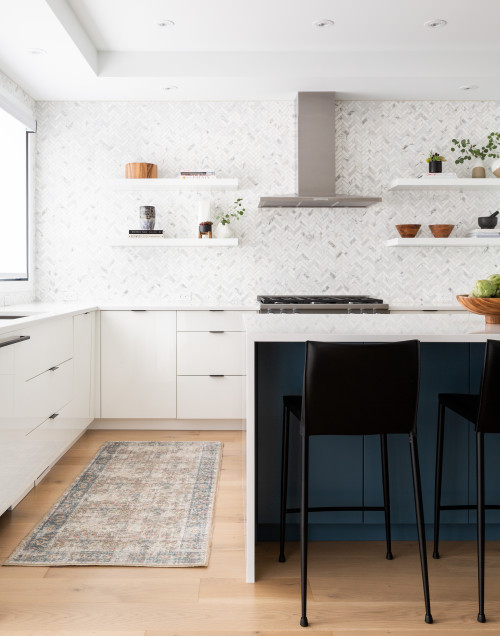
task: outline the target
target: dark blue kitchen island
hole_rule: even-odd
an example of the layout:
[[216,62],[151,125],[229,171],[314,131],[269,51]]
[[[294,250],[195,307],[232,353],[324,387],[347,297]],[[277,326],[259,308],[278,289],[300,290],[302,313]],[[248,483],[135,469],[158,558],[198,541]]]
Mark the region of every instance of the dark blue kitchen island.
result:
[[[441,392],[478,393],[486,338],[500,338],[499,326],[485,328],[483,318],[470,315],[418,315],[412,316],[253,316],[247,320],[248,392],[247,433],[247,581],[254,580],[253,546],[255,541],[278,540],[282,418],[282,395],[301,394],[306,339],[351,342],[380,342],[418,338],[421,342],[421,378],[418,417],[418,438],[427,536],[432,539],[437,410],[437,395]],[[376,436],[311,437],[310,506],[378,506],[383,504],[380,452],[380,438]],[[475,503],[475,476],[474,433],[472,425],[455,414],[449,413],[446,427],[442,504]],[[389,461],[392,529],[394,539],[416,539],[415,514],[409,457],[408,435],[389,438]],[[384,514],[380,512],[328,512],[309,514],[310,540],[385,540]],[[476,539],[475,511],[442,511],[442,540]],[[500,438],[487,435],[485,448],[486,460],[487,503],[500,503]],[[300,475],[298,422],[292,417],[290,445],[289,507],[298,507]],[[500,539],[500,511],[487,511],[487,539]],[[299,514],[287,515],[287,539],[299,539]],[[363,401],[363,387],[359,386],[359,399]]]

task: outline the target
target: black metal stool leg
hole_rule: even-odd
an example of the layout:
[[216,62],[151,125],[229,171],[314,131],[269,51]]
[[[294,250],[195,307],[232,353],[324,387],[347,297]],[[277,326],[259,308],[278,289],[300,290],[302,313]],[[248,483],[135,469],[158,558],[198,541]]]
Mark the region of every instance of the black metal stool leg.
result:
[[440,403],[438,413],[437,445],[436,450],[435,484],[434,522],[434,542],[433,559],[440,559],[439,550],[440,509],[441,505],[442,477],[443,449],[444,431],[445,406]]
[[288,473],[289,436],[290,411],[284,404],[283,411],[282,451],[281,493],[280,524],[280,545],[279,562],[285,562],[284,548],[285,544],[286,513],[287,497]]
[[308,622],[306,610],[307,598],[307,575],[308,529],[308,482],[309,460],[309,438],[305,433],[302,437],[302,463],[301,486],[301,506],[300,523],[301,545],[301,600],[302,612],[300,624],[303,628],[308,626]]
[[421,485],[417,442],[414,432],[409,435],[411,457],[416,515],[420,555],[425,605],[426,612],[425,619],[425,623],[433,623],[430,605],[430,600],[428,576],[426,545],[424,520]]
[[484,582],[485,574],[484,570],[485,562],[485,497],[484,474],[484,434],[479,432],[476,435],[476,443],[477,497],[477,540],[478,562],[478,582],[479,604],[479,610],[477,620],[482,623],[486,622],[484,610]]
[[386,538],[386,547],[387,545],[386,559],[391,560],[393,559],[391,548],[391,533],[390,510],[389,474],[388,465],[387,438],[386,434],[380,434],[381,445],[382,467],[384,503]]

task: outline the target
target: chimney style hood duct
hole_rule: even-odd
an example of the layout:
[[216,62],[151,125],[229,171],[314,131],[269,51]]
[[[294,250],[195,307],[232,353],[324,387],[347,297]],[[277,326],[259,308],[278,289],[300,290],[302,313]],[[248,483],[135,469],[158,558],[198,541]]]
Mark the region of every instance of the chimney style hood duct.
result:
[[381,198],[335,194],[335,92],[299,92],[297,99],[298,141],[298,165],[297,194],[260,197],[259,208],[292,207],[320,208],[335,207],[367,207],[381,201]]

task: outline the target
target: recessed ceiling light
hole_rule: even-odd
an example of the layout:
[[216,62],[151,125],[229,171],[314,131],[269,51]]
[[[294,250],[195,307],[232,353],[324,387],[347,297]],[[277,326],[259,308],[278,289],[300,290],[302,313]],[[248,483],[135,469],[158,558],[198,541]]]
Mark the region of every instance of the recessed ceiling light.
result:
[[31,48],[27,49],[27,52],[33,55],[43,55],[47,54],[47,51],[41,48]]
[[334,21],[330,19],[321,19],[312,23],[312,26],[319,28],[325,28],[330,27],[335,25]]
[[171,20],[167,19],[156,20],[156,26],[163,28],[166,27],[171,27],[175,26],[175,22]]
[[459,87],[459,90],[466,91],[475,90],[479,88],[479,86],[477,85],[463,85]]
[[178,86],[173,85],[169,86],[163,87],[163,90],[168,91],[176,90],[179,88],[177,87]]
[[447,25],[447,21],[443,19],[432,19],[434,20],[425,21],[424,26],[431,28],[441,28],[446,26]]

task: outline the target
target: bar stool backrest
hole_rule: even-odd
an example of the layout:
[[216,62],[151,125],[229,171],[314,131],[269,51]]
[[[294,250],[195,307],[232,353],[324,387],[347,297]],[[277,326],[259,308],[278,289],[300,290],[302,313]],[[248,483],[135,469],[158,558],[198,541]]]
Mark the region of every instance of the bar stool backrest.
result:
[[357,435],[406,433],[415,432],[419,384],[419,360],[420,344],[418,339],[400,342],[373,344],[330,343],[310,341],[306,342],[306,356],[303,389],[301,433],[307,435]]
[[479,409],[478,418],[476,425],[476,431],[481,433],[500,433],[500,341],[494,340],[487,340],[483,369],[481,384]]

